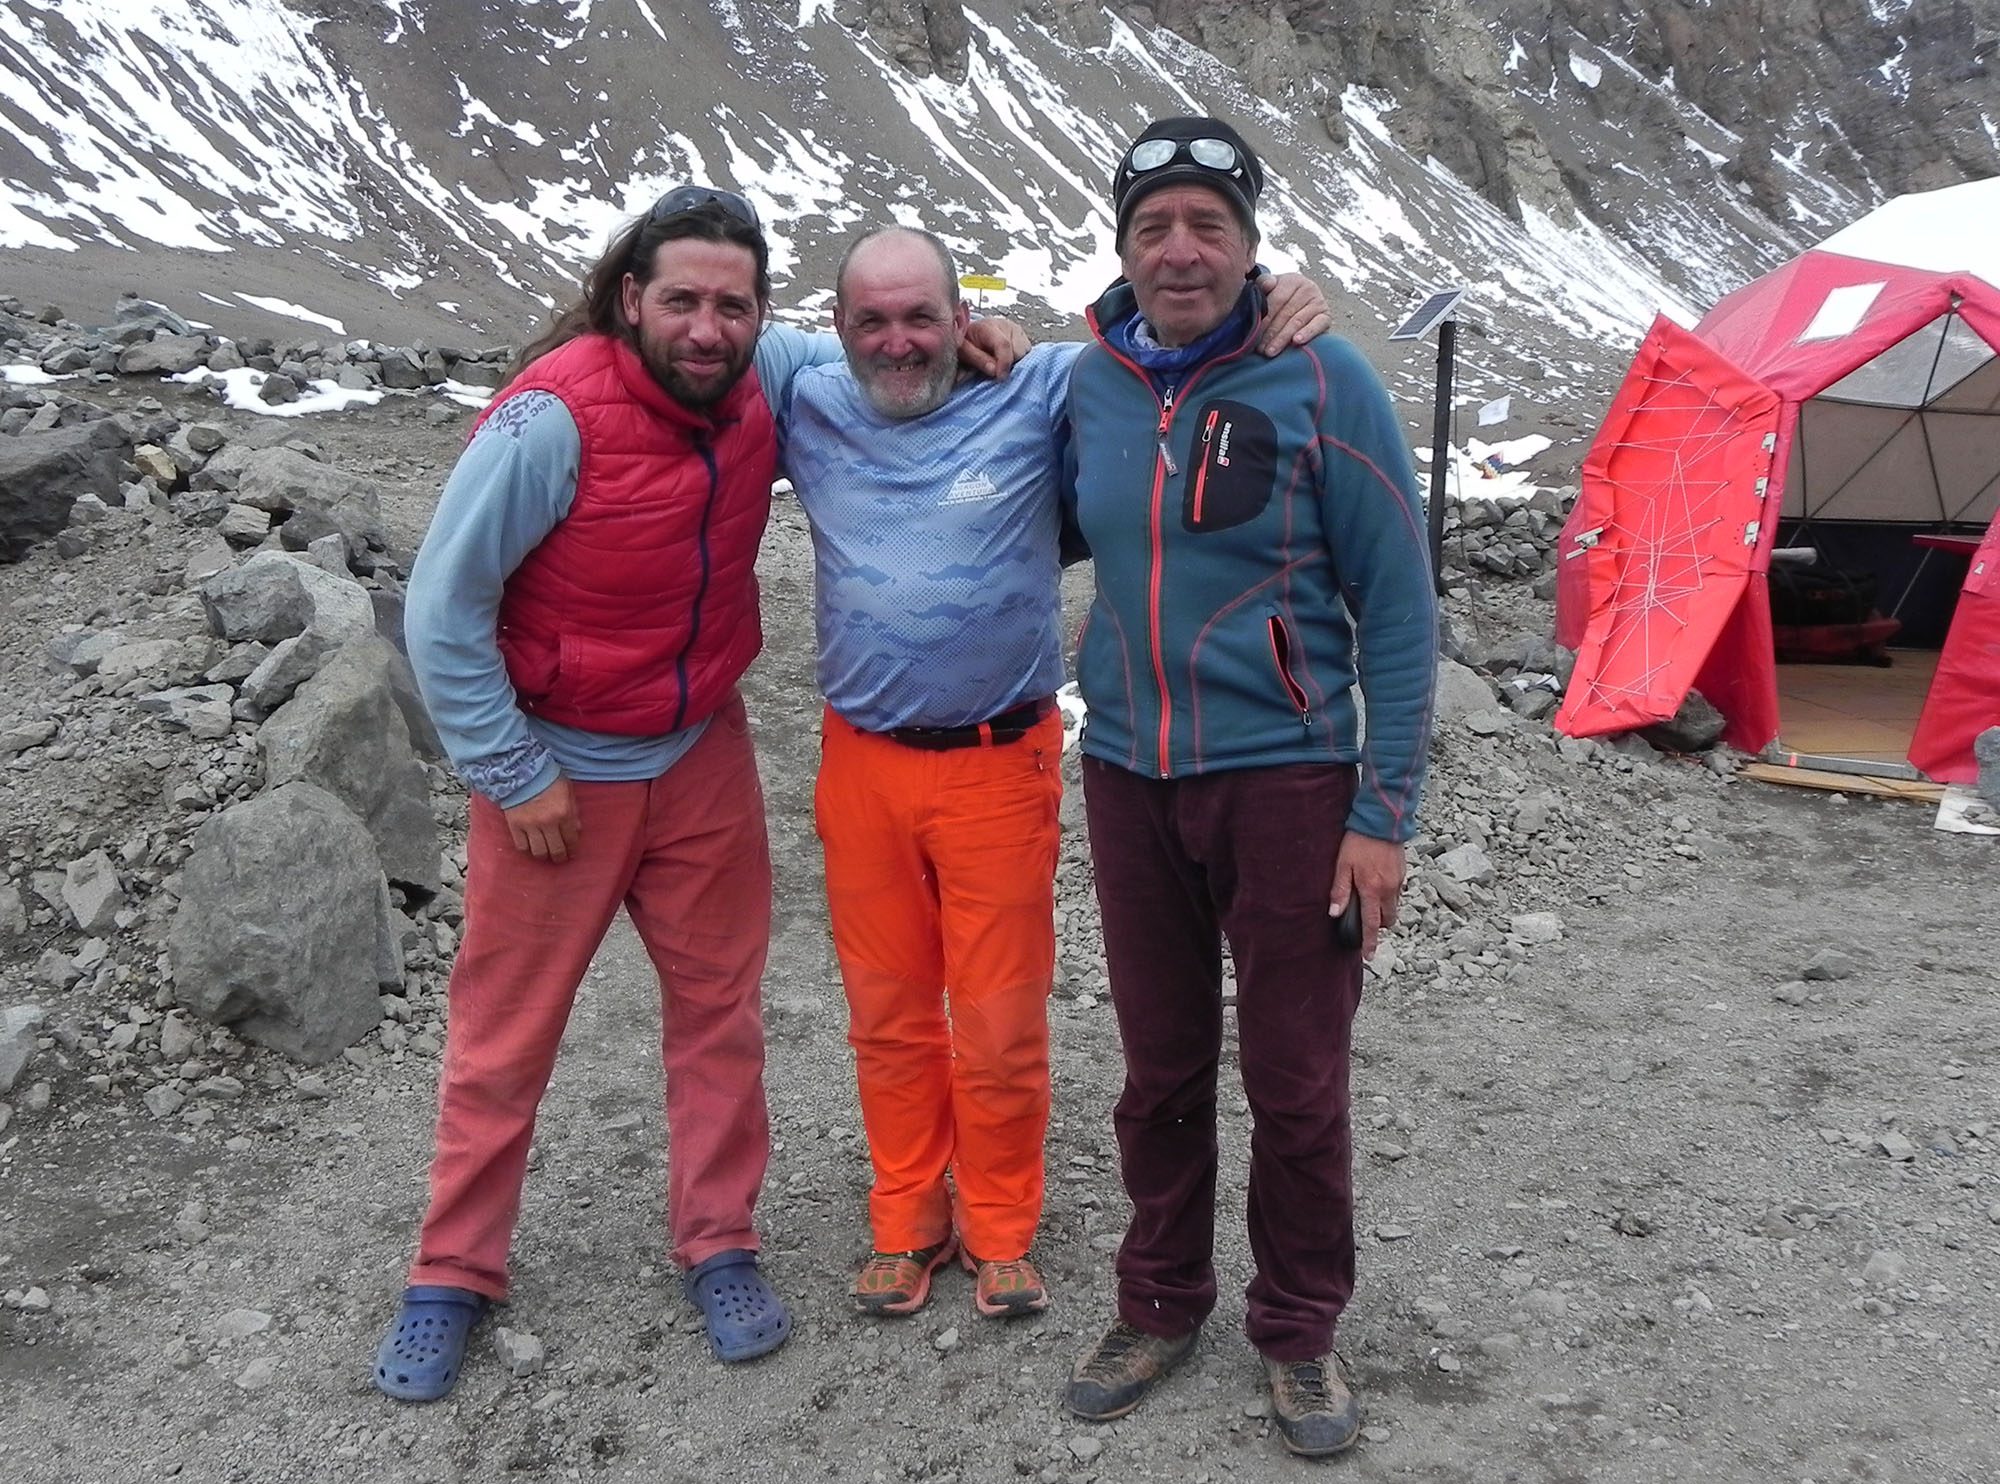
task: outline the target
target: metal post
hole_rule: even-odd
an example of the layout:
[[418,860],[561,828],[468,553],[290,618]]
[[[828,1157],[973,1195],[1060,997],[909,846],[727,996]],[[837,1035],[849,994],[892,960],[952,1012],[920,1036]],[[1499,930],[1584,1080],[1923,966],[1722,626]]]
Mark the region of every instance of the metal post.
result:
[[1445,505],[1447,494],[1449,443],[1453,389],[1456,321],[1447,317],[1438,326],[1437,378],[1428,516],[1429,541],[1436,593],[1442,597],[1446,588],[1442,557]]

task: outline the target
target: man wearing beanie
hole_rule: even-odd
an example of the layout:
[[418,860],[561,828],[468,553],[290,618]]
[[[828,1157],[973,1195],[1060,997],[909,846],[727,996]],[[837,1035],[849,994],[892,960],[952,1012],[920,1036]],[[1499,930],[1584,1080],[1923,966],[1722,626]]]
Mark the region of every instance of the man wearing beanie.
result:
[[[1067,499],[1095,563],[1096,592],[1077,663],[1089,717],[1082,748],[1086,815],[1127,1078],[1114,1117],[1132,1216],[1117,1258],[1117,1320],[1077,1366],[1064,1398],[1076,1416],[1101,1421],[1127,1414],[1194,1345],[1215,1300],[1216,1096],[1223,1024],[1221,943],[1233,956],[1241,1074],[1253,1121],[1246,1221],[1255,1271],[1247,1292],[1246,1334],[1265,1360],[1280,1434],[1293,1453],[1327,1456],[1353,1444],[1361,1415],[1332,1351],[1355,1278],[1348,1065],[1364,959],[1394,920],[1424,775],[1435,652],[1433,590],[1407,446],[1385,391],[1357,350],[1329,334],[1268,360],[1251,355],[1261,306],[1246,284],[1255,271],[1262,164],[1232,127],[1211,118],[1172,118],[1149,125],[1121,159],[1112,185],[1122,277],[1089,312],[1095,338],[1073,370]],[[1356,684],[1366,701],[1366,741],[1358,739]]]

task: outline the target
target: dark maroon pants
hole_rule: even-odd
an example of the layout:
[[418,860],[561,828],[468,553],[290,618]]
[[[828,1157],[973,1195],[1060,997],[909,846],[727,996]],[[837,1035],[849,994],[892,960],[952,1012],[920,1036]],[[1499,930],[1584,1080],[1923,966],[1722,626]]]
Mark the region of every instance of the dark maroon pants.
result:
[[1349,1081],[1351,1031],[1361,992],[1361,954],[1339,948],[1327,910],[1335,862],[1356,785],[1352,768],[1332,765],[1279,766],[1160,781],[1085,757],[1084,794],[1109,977],[1128,1073],[1113,1119],[1133,1216],[1116,1260],[1121,1318],[1163,1337],[1188,1333],[1211,1312],[1216,1296],[1213,1250],[1217,1162],[1216,1097],[1222,1034],[1221,939],[1226,934],[1235,964],[1240,1070],[1253,1121],[1246,1215],[1255,1274],[1246,1292],[1248,1337],[1262,1353],[1285,1362],[1326,1355],[1355,1282]]

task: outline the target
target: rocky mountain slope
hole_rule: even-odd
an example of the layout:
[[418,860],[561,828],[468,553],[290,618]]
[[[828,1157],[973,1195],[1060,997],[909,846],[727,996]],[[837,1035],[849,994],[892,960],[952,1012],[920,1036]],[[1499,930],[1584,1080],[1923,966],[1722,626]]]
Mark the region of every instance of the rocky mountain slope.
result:
[[80,312],[135,285],[237,333],[278,333],[270,315],[309,313],[356,334],[517,339],[625,214],[672,181],[696,175],[748,189],[773,223],[782,305],[805,319],[819,312],[832,258],[858,223],[892,213],[944,231],[972,267],[1004,273],[1024,319],[1063,325],[1114,272],[1102,189],[1120,144],[1146,115],[1204,109],[1238,119],[1272,165],[1266,254],[1345,291],[1348,327],[1366,336],[1438,282],[1472,282],[1470,313],[1493,337],[1472,386],[1599,382],[1607,345],[1623,349],[1661,303],[1688,311],[1859,214],[1882,195],[1999,169],[1988,8],[1891,0],[1767,0],[1729,7],[1688,0],[1432,0],[1428,3],[1192,0],[1109,8],[1088,1],[728,0],[681,9],[650,0],[531,0],[501,8],[412,0],[218,0],[140,13],[111,0],[3,0],[0,15],[0,232],[12,289]]

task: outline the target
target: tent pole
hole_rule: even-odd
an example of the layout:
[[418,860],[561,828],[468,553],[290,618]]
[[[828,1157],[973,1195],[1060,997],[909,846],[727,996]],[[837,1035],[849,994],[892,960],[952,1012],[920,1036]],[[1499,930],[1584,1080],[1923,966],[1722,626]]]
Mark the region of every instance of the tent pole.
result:
[[1436,594],[1442,596],[1446,589],[1442,554],[1454,369],[1456,321],[1448,316],[1439,324],[1437,371],[1428,519],[1429,541]]

